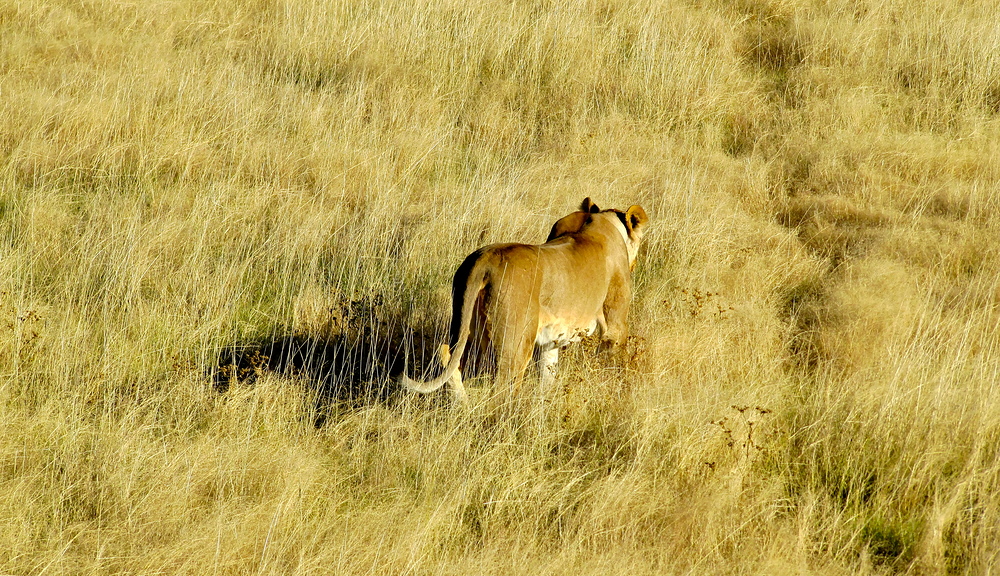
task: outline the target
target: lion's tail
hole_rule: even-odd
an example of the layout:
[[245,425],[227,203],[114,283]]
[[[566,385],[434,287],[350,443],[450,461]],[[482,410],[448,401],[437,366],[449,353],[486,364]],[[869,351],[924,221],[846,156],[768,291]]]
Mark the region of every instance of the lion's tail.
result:
[[450,356],[443,371],[438,377],[426,382],[412,379],[403,374],[399,378],[399,382],[410,390],[425,394],[436,391],[449,381],[459,368],[471,331],[471,324],[477,298],[481,290],[485,287],[487,267],[480,259],[481,251],[476,251],[465,260],[456,273],[453,284],[453,304],[451,338],[455,345],[449,350]]

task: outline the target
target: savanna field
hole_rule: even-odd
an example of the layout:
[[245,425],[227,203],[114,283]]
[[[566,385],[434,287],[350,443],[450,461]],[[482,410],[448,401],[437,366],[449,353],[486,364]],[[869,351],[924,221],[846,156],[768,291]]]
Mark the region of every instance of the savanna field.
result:
[[[467,2],[443,0],[58,2],[0,1],[0,574],[989,574],[1000,570],[1000,10],[989,0],[730,0]],[[588,342],[565,351],[555,386],[542,390],[532,374],[522,388],[531,406],[506,421],[488,417],[489,379],[469,379],[470,408],[392,390],[391,374],[428,368],[448,329],[452,273],[470,251],[492,242],[542,243],[553,221],[576,209],[586,195],[606,209],[641,204],[651,219],[636,268],[628,345],[609,363]]]

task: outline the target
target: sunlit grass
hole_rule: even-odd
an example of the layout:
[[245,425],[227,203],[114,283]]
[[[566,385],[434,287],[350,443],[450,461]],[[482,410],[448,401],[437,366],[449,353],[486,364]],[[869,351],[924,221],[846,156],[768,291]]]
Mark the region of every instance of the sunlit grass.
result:
[[[181,2],[8,3],[0,6],[0,521],[0,573],[889,573],[987,573],[997,565],[1000,539],[1000,279],[998,9],[989,2],[781,1],[448,3]],[[587,195],[604,208],[641,204],[652,219],[636,269],[630,343],[614,367],[601,364],[586,345],[566,351],[556,387],[542,391],[529,379],[524,413],[499,423],[490,416],[488,381],[473,379],[469,411],[380,389],[404,344],[411,369],[424,367],[447,329],[451,275],[464,256],[484,243],[535,242]],[[317,349],[334,355],[305,361]]]

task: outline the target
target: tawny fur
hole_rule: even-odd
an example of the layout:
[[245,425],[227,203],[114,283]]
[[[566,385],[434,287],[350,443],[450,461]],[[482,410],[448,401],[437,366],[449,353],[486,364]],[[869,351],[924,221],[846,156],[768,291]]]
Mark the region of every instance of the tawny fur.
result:
[[453,282],[453,309],[449,345],[441,347],[442,374],[425,383],[401,375],[400,380],[408,389],[423,393],[433,392],[448,383],[457,400],[465,402],[466,395],[460,374],[467,360],[471,340],[480,351],[486,345],[492,350],[496,361],[495,385],[507,385],[515,394],[534,351],[538,351],[540,376],[544,382],[552,380],[560,348],[596,332],[606,347],[621,344],[627,337],[627,316],[632,294],[631,272],[648,217],[640,206],[632,206],[627,211],[601,210],[587,198],[578,210],[554,223],[546,243],[539,245],[515,244],[496,244],[480,248],[468,256],[456,272]]

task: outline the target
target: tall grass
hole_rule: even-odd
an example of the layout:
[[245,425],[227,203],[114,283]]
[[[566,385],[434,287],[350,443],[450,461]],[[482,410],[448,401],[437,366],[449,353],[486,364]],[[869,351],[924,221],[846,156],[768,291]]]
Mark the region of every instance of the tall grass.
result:
[[[179,2],[7,2],[0,7],[0,573],[990,573],[1000,562],[1000,264],[1000,149],[1000,15],[993,3],[901,0],[467,3],[431,0],[382,3],[281,1]],[[291,353],[268,342],[340,343],[356,376],[384,378],[398,344],[418,366],[446,331],[452,271],[468,252],[491,241],[536,242],[586,195],[611,208],[642,204],[652,221],[636,270],[631,341],[621,362],[605,367],[583,346],[567,352],[554,390],[525,386],[531,405],[521,417],[497,423],[484,414],[488,383],[473,380],[473,405],[467,413],[399,395],[339,402],[308,367],[259,355],[238,365],[224,387],[215,372],[226,355]]]

